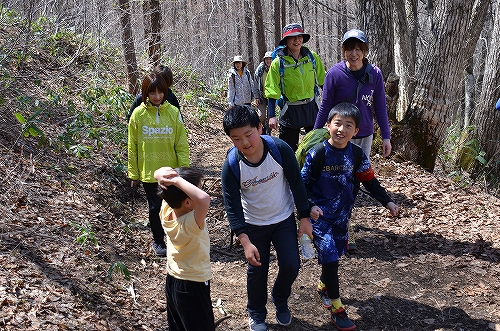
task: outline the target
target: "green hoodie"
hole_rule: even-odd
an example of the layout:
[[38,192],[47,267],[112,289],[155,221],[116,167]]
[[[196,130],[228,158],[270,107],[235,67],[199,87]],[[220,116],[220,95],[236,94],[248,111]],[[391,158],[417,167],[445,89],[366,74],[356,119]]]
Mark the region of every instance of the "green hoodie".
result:
[[189,157],[189,147],[185,128],[178,108],[166,102],[157,107],[148,102],[146,105],[143,101],[132,114],[128,126],[128,177],[133,180],[139,180],[143,182],[152,183],[157,181],[154,178],[154,171],[161,167],[168,166],[174,168],[184,166],[189,166],[190,162]]

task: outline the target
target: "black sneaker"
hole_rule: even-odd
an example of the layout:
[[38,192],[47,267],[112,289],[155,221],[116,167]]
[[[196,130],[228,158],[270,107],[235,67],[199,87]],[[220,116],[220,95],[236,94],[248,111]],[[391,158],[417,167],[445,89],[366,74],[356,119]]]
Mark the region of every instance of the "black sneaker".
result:
[[345,331],[352,330],[356,328],[356,326],[348,317],[343,307],[340,307],[340,308],[334,311],[332,309],[331,316],[331,320],[334,325],[339,329],[337,330]]
[[276,320],[279,325],[286,326],[290,325],[292,321],[292,316],[290,311],[288,307],[286,305],[285,307],[278,310],[278,308],[276,308]]
[[348,253],[352,254],[358,251],[356,243],[352,242],[353,243],[348,243]]
[[155,242],[153,242],[152,245],[153,249],[155,252],[157,256],[166,256],[166,247],[165,243],[159,244]]

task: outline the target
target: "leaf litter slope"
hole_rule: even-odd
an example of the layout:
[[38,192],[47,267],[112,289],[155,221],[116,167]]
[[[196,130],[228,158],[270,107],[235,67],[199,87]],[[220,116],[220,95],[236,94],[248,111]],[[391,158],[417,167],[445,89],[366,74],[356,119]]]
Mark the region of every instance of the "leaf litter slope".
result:
[[[0,135],[0,206],[3,217],[0,223],[0,330],[168,330],[163,289],[165,280],[165,260],[153,255],[144,193],[141,188],[133,195],[124,174],[116,174],[110,158],[114,151],[106,148],[96,150],[91,159],[78,159],[63,152],[39,146],[35,140],[21,138],[11,110],[17,107],[12,100],[13,90],[1,87],[7,103],[1,108]],[[373,163],[379,179],[403,210],[398,218],[389,217],[387,211],[367,195],[358,196],[353,216],[358,252],[342,258],[340,268],[341,295],[349,315],[361,330],[500,330],[500,232],[499,227],[500,201],[477,187],[462,189],[451,184],[446,178],[428,173],[409,163],[399,163],[374,156]],[[230,233],[224,211],[219,176],[226,151],[232,145],[222,130],[221,120],[224,106],[214,103],[207,111],[210,117],[200,124],[197,115],[198,109],[185,106],[183,111],[189,132],[192,164],[204,170],[207,176],[204,187],[213,197],[207,221],[210,233],[213,276],[211,286],[215,317],[219,321],[218,330],[247,330],[246,297],[246,264],[243,251],[236,241],[230,250]],[[321,272],[316,260],[304,260],[289,301],[294,320],[287,329],[276,324],[272,304],[268,303],[268,323],[271,330],[335,330],[314,291]],[[24,68],[25,73],[17,78],[17,88],[41,89],[26,79],[44,60],[35,59]],[[56,138],[64,112],[58,107],[44,125],[43,130]],[[82,234],[73,224],[84,225],[96,236],[99,246],[79,245],[75,239]],[[116,270],[108,279],[110,265],[122,261],[132,275],[129,282]],[[277,262],[273,257],[269,280],[269,288],[276,276]],[[46,75],[42,81],[50,82],[51,75]]]
[[[135,193],[132,211],[132,195],[125,178],[118,183],[106,181],[110,166],[98,157],[91,160],[66,160],[60,155],[51,157],[48,151],[40,162],[6,147],[8,142],[3,141],[1,171],[5,179],[2,197],[5,215],[1,235],[0,301],[2,305],[2,327],[6,330],[74,329],[79,330],[167,330],[164,293],[165,261],[152,255],[144,192]],[[459,189],[444,179],[423,171],[410,163],[396,163],[375,156],[373,162],[379,179],[403,210],[399,218],[391,218],[385,209],[367,195],[360,194],[354,211],[355,231],[358,253],[343,256],[340,267],[341,294],[349,315],[361,330],[494,330],[500,324],[500,267],[499,200],[477,189]],[[194,166],[206,169],[207,177],[204,188],[212,195],[212,206],[207,220],[211,237],[213,276],[211,287],[214,304],[221,298],[219,309],[213,309],[217,320],[230,315],[218,325],[219,330],[246,330],[246,265],[241,247],[236,243],[229,249],[230,235],[225,217],[218,173],[230,143],[220,128],[221,109],[213,109],[210,124],[199,125],[192,115],[186,115]],[[334,330],[327,311],[322,308],[314,290],[321,272],[316,260],[304,260],[289,301],[294,320],[288,330]],[[79,234],[70,222],[90,225],[99,242],[99,247],[79,245],[75,239]],[[130,282],[117,272],[107,279],[110,264],[121,260],[133,274]],[[269,302],[267,320],[271,330],[285,330],[274,321],[274,309]],[[78,176],[57,170],[72,162],[78,164]],[[269,280],[270,287],[276,275],[277,261],[273,259]]]

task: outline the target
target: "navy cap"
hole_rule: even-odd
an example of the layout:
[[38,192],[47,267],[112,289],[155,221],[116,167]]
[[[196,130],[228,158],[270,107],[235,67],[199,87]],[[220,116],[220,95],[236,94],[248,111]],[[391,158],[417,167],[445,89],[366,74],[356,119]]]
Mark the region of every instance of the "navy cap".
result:
[[363,31],[356,29],[351,29],[345,33],[342,39],[342,45],[348,39],[353,38],[357,39],[362,42],[365,43],[367,43],[367,39],[365,34]]

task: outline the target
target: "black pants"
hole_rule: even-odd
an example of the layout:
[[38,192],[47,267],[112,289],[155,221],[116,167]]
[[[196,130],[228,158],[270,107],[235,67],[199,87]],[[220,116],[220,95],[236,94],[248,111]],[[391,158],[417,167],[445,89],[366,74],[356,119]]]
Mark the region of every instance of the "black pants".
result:
[[167,304],[167,318],[170,331],[215,331],[214,317],[210,295],[210,282],[198,282],[183,280],[167,275],[165,289]]
[[[300,128],[298,129],[291,128],[280,125],[279,128],[279,138],[283,140],[291,147],[294,152],[297,150],[298,143],[300,131]],[[306,133],[312,130],[314,126],[310,126],[308,127],[304,127],[304,129]]]
[[165,244],[164,238],[165,234],[161,224],[161,221],[159,215],[162,203],[162,199],[157,194],[158,187],[157,183],[147,183],[143,182],[143,186],[145,191],[148,203],[149,211],[149,221],[153,237],[154,242],[161,244]]

